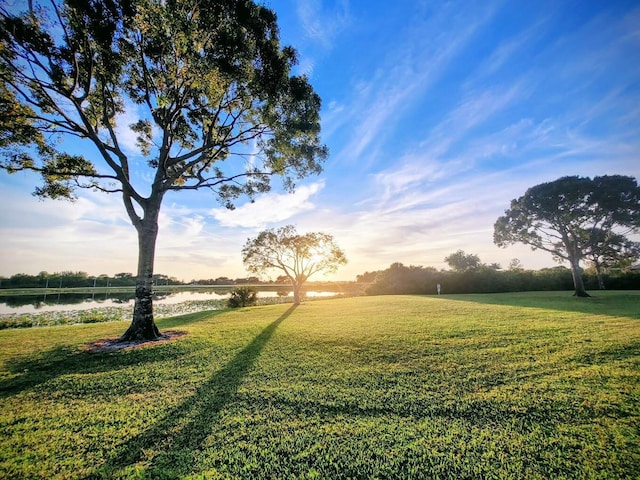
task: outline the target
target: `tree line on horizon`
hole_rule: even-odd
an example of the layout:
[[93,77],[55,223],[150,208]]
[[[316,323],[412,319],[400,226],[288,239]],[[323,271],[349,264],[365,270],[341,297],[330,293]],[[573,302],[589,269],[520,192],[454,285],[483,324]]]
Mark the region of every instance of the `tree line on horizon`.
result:
[[[123,272],[112,275],[102,274],[95,276],[82,271],[67,271],[50,273],[43,271],[35,275],[19,273],[7,277],[0,275],[0,289],[35,288],[80,288],[103,287],[127,287],[136,285],[136,276],[128,272]],[[237,278],[221,277],[196,280],[185,282],[174,277],[163,274],[153,274],[153,281],[155,286],[177,286],[193,284],[202,285],[235,285],[264,283],[257,277],[253,276]]]
[[[397,261],[384,270],[368,272],[357,276],[356,282],[370,284],[365,290],[366,295],[405,294],[436,294],[439,283],[442,294],[497,293],[535,291],[570,291],[575,288],[571,269],[563,266],[559,266],[534,270],[527,270],[515,264],[504,271],[495,264],[488,265],[482,264],[468,268],[445,270],[427,266],[405,265]],[[586,290],[594,290],[604,288],[614,290],[640,290],[640,271],[623,268],[613,268],[602,274],[599,279],[594,268],[584,269],[582,276]]]
[[[400,262],[392,263],[387,269],[365,272],[356,276],[355,283],[369,285],[363,290],[366,295],[393,294],[437,294],[437,285],[441,284],[441,294],[473,293],[498,293],[502,292],[572,290],[574,286],[571,269],[564,266],[549,267],[540,269],[524,269],[518,258],[512,259],[506,270],[496,263],[484,264],[477,255],[459,250],[444,258],[450,269],[437,269],[431,266],[405,265]],[[135,286],[136,277],[131,273],[123,272],[111,276],[104,274],[94,276],[81,271],[76,272],[70,271],[50,273],[43,271],[36,275],[20,273],[8,277],[0,276],[0,289],[25,288],[66,288],[121,287]],[[623,262],[599,273],[593,265],[582,271],[586,289],[640,290],[640,270],[631,269],[631,262]],[[258,285],[267,283],[288,284],[288,277],[281,275],[272,280],[265,280],[255,276],[233,278],[222,276],[185,282],[164,274],[154,274],[155,286],[173,286],[196,285],[206,286],[229,285]]]

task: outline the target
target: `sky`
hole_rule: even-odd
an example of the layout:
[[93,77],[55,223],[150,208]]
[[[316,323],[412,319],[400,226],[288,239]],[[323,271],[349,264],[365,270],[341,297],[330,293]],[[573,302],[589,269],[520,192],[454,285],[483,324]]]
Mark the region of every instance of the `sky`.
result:
[[[350,261],[333,275],[316,279],[354,280],[358,274],[387,268],[392,262],[446,268],[444,257],[460,249],[506,268],[514,257],[527,269],[557,266],[547,252],[534,252],[524,245],[500,248],[493,244],[493,224],[511,202],[532,186],[568,175],[589,176],[619,174],[640,178],[640,5],[637,1],[421,0],[268,0],[263,3],[277,13],[282,43],[294,46],[300,55],[295,74],[305,74],[322,99],[322,139],[330,151],[322,174],[299,181],[295,194],[285,194],[276,182],[272,191],[257,197],[254,203],[241,200],[235,210],[227,210],[206,192],[181,192],[167,195],[162,206],[155,270],[182,280],[248,276],[241,259],[242,244],[263,230],[293,224],[299,232],[320,231],[332,235]],[[41,201],[30,195],[39,180],[34,174],[0,172],[0,275],[81,270],[91,275],[136,272],[137,237],[118,196],[83,191],[76,202]],[[122,138],[135,138],[127,130],[123,120]]]

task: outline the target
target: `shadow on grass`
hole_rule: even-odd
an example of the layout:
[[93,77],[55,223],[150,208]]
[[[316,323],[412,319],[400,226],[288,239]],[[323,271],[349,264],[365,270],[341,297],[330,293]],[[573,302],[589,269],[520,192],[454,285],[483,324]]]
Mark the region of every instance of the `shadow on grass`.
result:
[[609,365],[615,362],[632,362],[636,364],[640,361],[640,341],[629,341],[623,345],[614,345],[607,349],[597,350],[586,352],[581,352],[575,356],[572,360],[579,364],[588,365]]
[[59,377],[71,374],[89,374],[105,372],[142,364],[169,361],[186,352],[180,342],[166,344],[163,349],[151,348],[144,348],[122,351],[93,353],[88,351],[79,351],[74,347],[62,346],[51,349],[25,360],[8,361],[5,368],[15,376],[0,383],[0,398],[6,398],[20,393],[24,391],[34,390]]
[[292,314],[297,306],[293,305],[278,318],[270,324],[226,365],[198,388],[196,393],[171,410],[147,430],[127,440],[105,464],[86,477],[87,479],[100,478],[110,478],[126,476],[137,462],[145,462],[145,452],[158,452],[145,474],[145,478],[178,478],[189,473],[195,462],[195,458],[202,448],[222,410],[232,399],[244,379],[279,325]]
[[[6,362],[5,368],[14,376],[10,379],[0,382],[0,398],[6,398],[24,391],[32,390],[58,377],[70,374],[87,374],[104,372],[142,364],[169,361],[186,352],[180,342],[166,343],[163,348],[144,348],[115,351],[92,352],[84,350],[78,350],[78,346],[60,346],[32,355],[25,359],[14,360],[10,359]],[[210,311],[183,315],[162,320],[158,322],[162,329],[182,326],[217,315],[222,311]]]
[[163,329],[182,326],[201,321],[221,314],[225,312],[225,310],[215,309],[217,310],[207,310],[164,318],[155,321],[162,334]]
[[553,291],[551,292],[530,292],[466,294],[450,295],[445,295],[438,297],[452,301],[460,301],[484,304],[498,305],[545,309],[583,313],[596,315],[619,316],[635,319],[640,319],[640,291],[603,291],[591,292],[592,297],[582,298],[574,297],[570,291]]

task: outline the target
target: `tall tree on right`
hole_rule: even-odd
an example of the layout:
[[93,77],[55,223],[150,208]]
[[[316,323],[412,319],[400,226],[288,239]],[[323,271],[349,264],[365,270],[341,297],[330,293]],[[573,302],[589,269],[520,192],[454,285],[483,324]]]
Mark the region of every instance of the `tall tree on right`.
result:
[[627,176],[614,175],[595,177],[568,176],[529,188],[524,195],[511,201],[511,206],[494,224],[494,243],[500,247],[518,243],[528,244],[534,250],[539,249],[551,253],[555,260],[570,262],[576,296],[583,297],[589,296],[584,286],[580,264],[581,260],[588,259],[601,252],[608,255],[611,251],[611,243],[606,239],[626,239],[632,234],[640,232],[640,188],[635,178]]

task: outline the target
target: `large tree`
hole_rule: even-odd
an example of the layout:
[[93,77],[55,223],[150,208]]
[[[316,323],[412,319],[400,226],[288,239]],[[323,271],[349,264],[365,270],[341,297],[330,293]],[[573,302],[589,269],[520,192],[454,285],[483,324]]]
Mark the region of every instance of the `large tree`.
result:
[[453,270],[461,272],[473,270],[477,270],[479,268],[483,265],[478,255],[472,254],[467,254],[462,250],[457,250],[457,251],[444,258],[445,261]]
[[[0,6],[0,102],[4,114],[0,118],[0,167],[12,172],[27,170],[41,173],[44,182],[34,194],[51,198],[74,198],[77,187],[119,194],[129,217],[138,234],[138,259],[136,295],[132,324],[121,340],[153,339],[160,335],[153,319],[152,284],[159,211],[167,193],[188,190],[208,190],[230,209],[237,197],[268,191],[273,175],[282,176],[285,188],[291,190],[296,180],[319,171],[328,151],[319,141],[320,99],[305,77],[292,75],[297,56],[292,47],[281,47],[275,12],[248,0],[31,0],[27,11],[17,12],[8,5]],[[137,153],[125,148],[124,138],[133,131],[137,136]],[[139,115],[133,125],[122,124],[125,115]]]
[[294,304],[299,304],[301,300],[301,286],[313,275],[320,272],[328,273],[336,271],[339,266],[347,263],[345,254],[338,246],[331,235],[320,232],[311,232],[304,234],[298,234],[294,226],[290,225],[277,229],[269,229],[262,232],[255,238],[247,240],[242,250],[243,261],[248,271],[259,274],[274,270],[281,272],[288,278],[291,284],[294,296]]
[[534,249],[540,249],[551,253],[556,260],[570,262],[576,296],[588,296],[584,286],[580,264],[581,260],[611,253],[613,241],[618,243],[640,230],[640,188],[633,177],[615,175],[590,178],[575,176],[564,177],[529,188],[524,195],[511,201],[511,206],[494,224],[494,241],[500,248],[518,242],[530,245]]
[[628,266],[632,264],[634,260],[640,257],[640,243],[630,240],[624,235],[614,232],[597,229],[592,232],[590,243],[585,253],[585,258],[593,267],[595,271],[598,283],[599,289],[606,289],[603,277],[603,271],[607,268]]

